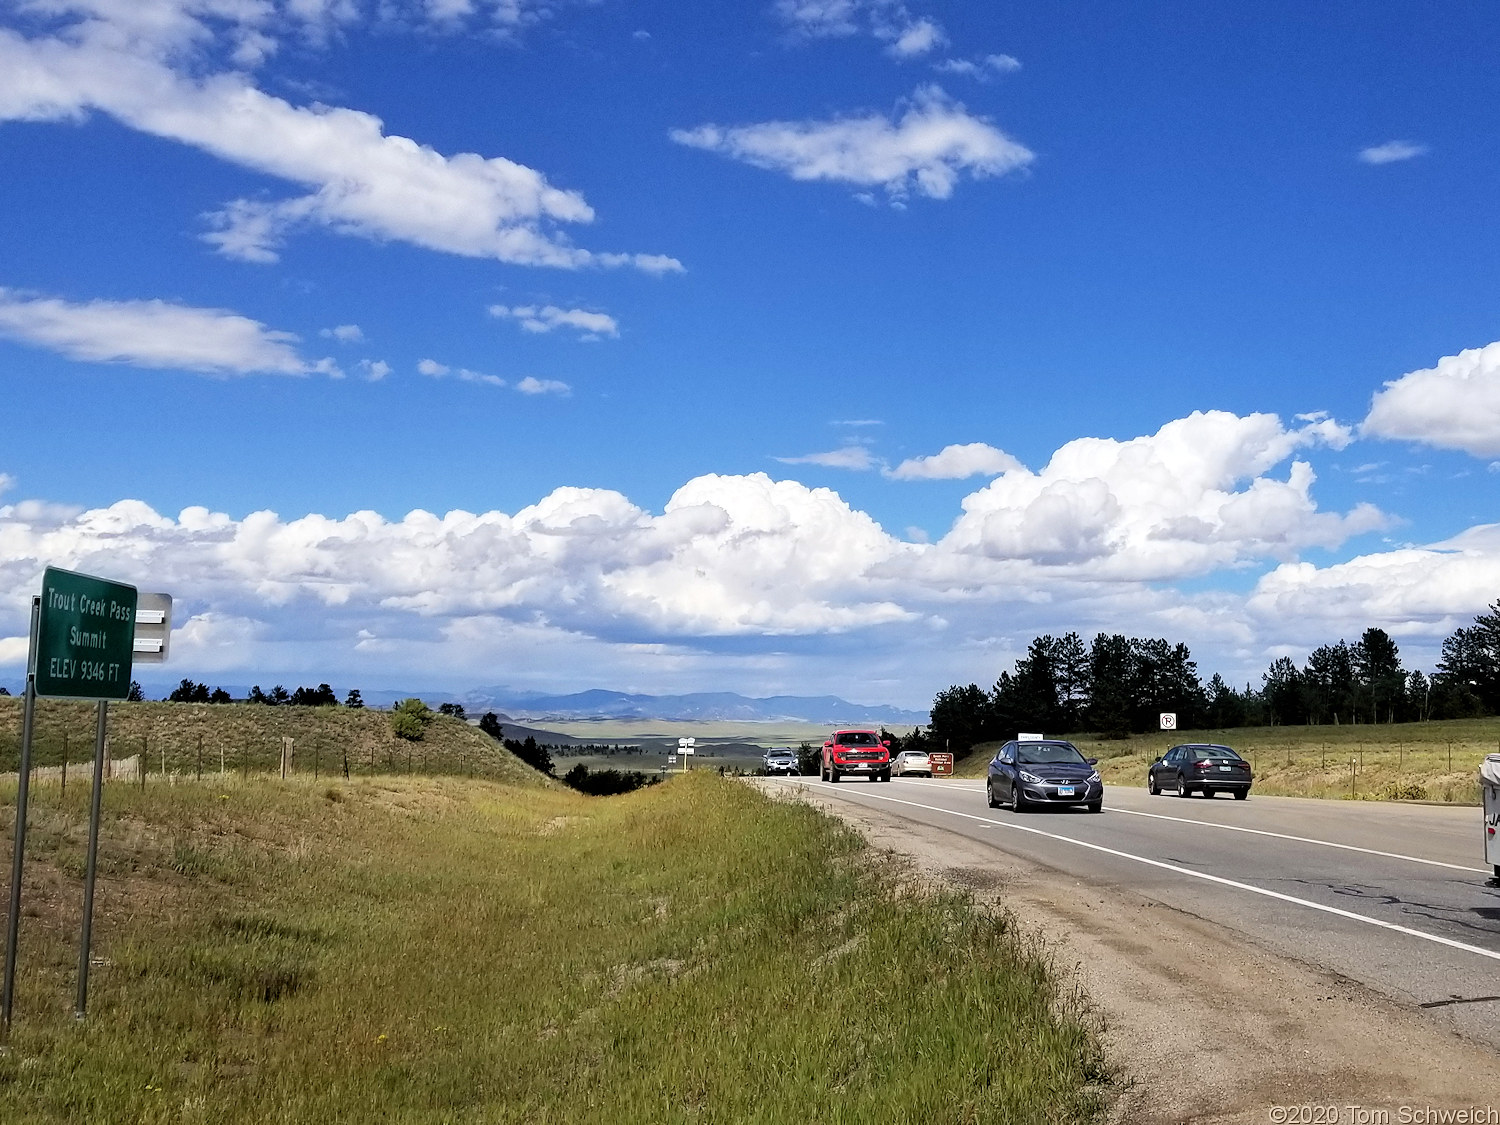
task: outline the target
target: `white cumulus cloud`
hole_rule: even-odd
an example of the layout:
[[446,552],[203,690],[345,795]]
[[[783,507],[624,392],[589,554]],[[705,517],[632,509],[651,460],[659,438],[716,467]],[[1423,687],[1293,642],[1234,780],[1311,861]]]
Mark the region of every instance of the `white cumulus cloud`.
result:
[[935,69],[942,73],[949,73],[971,78],[984,82],[996,75],[1012,73],[1021,69],[1022,65],[1019,60],[1009,54],[992,54],[976,59],[950,58],[933,64]]
[[1409,160],[1424,155],[1429,151],[1427,146],[1403,140],[1393,140],[1379,145],[1367,147],[1361,150],[1358,155],[1360,161],[1373,165],[1381,165]]
[[571,393],[571,387],[566,382],[549,379],[539,379],[533,376],[526,376],[516,383],[515,389],[521,393],[529,395],[554,395],[565,396]]
[[243,635],[246,621],[303,619],[315,607],[318,628],[393,637],[413,634],[419,620],[491,614],[602,634],[629,623],[636,632],[712,636],[837,631],[911,616],[870,589],[864,574],[876,561],[906,549],[832,492],[758,475],[746,477],[703,477],[685,484],[655,517],[613,491],[562,487],[516,514],[413,511],[395,522],[366,511],[336,519],[314,514],[287,521],[266,510],[239,519],[196,507],[168,517],[135,500],[86,511],[0,506],[0,582],[7,597],[33,587],[40,574],[37,559],[169,588],[203,620],[236,623],[228,635]]
[[1274,414],[1237,415],[1211,410],[1167,423],[1154,434],[1125,441],[1081,437],[1060,448],[1041,472],[1012,469],[963,501],[964,512],[942,542],[947,549],[1070,569],[1100,577],[1150,581],[1200,574],[1255,558],[1290,558],[1309,546],[1336,547],[1353,535],[1387,526],[1390,518],[1366,504],[1344,515],[1320,512],[1310,493],[1315,477],[1308,462],[1293,461],[1285,481],[1266,475],[1300,448],[1326,444],[1340,449],[1349,439],[1348,430],[1326,419],[1288,430]]
[[[239,166],[306,188],[307,193],[282,200],[236,199],[213,214],[207,239],[226,255],[254,262],[276,261],[281,243],[293,230],[308,226],[378,240],[395,240],[442,252],[519,264],[562,267],[634,265],[657,274],[681,266],[666,255],[598,254],[573,246],[561,227],[592,222],[595,214],[579,192],[553,186],[542,173],[506,158],[467,153],[446,155],[409,138],[388,133],[379,117],[359,110],[319,104],[299,106],[260,90],[240,64],[215,68],[227,41],[258,44],[262,54],[275,45],[262,28],[276,10],[264,3],[133,3],[110,0],[59,0],[47,8],[57,18],[32,37],[0,28],[0,120],[79,120],[92,112],[104,113],[132,129],[193,147]],[[303,5],[310,18],[335,11],[330,5]]]
[[1010,454],[984,443],[950,444],[937,454],[905,460],[884,475],[894,479],[907,480],[926,479],[962,479],[978,475],[996,475],[1024,467]]
[[906,59],[926,54],[947,42],[947,36],[941,25],[930,17],[913,15],[901,0],[778,0],[772,11],[796,35],[808,39],[868,35],[886,44],[886,53],[897,59]]
[[827,468],[833,468],[857,471],[866,471],[876,468],[880,463],[868,448],[862,445],[846,445],[835,450],[788,457],[776,457],[775,460],[785,464],[809,464]]
[[443,379],[450,376],[459,381],[501,387],[507,386],[506,381],[502,378],[461,367],[453,368],[429,358],[424,358],[417,363],[418,373],[433,379]]
[[619,335],[618,321],[606,314],[582,309],[565,309],[552,305],[540,306],[506,306],[497,304],[489,306],[488,311],[492,317],[516,320],[525,331],[544,335],[560,327],[574,328],[585,339],[597,339],[604,336],[615,337]]
[[158,300],[68,302],[59,298],[28,295],[0,288],[0,334],[82,361],[126,364],[143,368],[170,369],[217,375],[339,373],[331,359],[307,361],[294,348],[299,339],[294,334],[272,330],[259,322],[225,310],[190,307]]
[[902,199],[913,191],[932,199],[948,199],[961,177],[983,179],[1026,167],[1035,157],[1030,150],[1010,139],[986,119],[973,115],[934,85],[919,89],[894,119],[878,114],[821,121],[776,121],[728,128],[709,123],[695,128],[671,130],[670,137],[678,143],[714,152],[764,169],[783,172],[798,180],[825,180],[863,186],[882,186],[893,199]]
[[1361,429],[1365,435],[1413,441],[1441,448],[1461,450],[1485,459],[1500,454],[1500,341],[1441,358],[1434,367],[1411,372],[1387,383],[1374,397]]
[[1304,634],[1314,638],[1336,629],[1339,623],[1364,619],[1381,622],[1394,632],[1432,631],[1435,624],[1443,633],[1470,622],[1473,615],[1495,599],[1500,587],[1500,524],[1479,525],[1443,542],[1364,555],[1321,567],[1308,562],[1285,563],[1258,580],[1247,606],[1252,614],[1266,622],[1299,623]]
[[894,26],[876,33],[879,37],[888,41],[888,52],[895,57],[904,59],[924,55],[947,42],[946,36],[941,27],[931,19],[923,18],[906,24]]
[[[1195,413],[1130,441],[1083,438],[1063,444],[1039,472],[1015,467],[968,496],[949,534],[929,543],[921,527],[898,539],[834,491],[759,474],[688,480],[657,514],[608,489],[560,488],[512,514],[500,511],[283,517],[267,510],[237,517],[195,506],[169,517],[134,499],[87,511],[29,499],[0,506],[0,637],[23,636],[22,608],[39,579],[41,561],[172,590],[183,609],[185,652],[204,668],[307,668],[325,678],[357,668],[407,676],[439,665],[484,683],[507,652],[536,653],[554,679],[675,678],[699,690],[732,674],[739,683],[850,685],[899,684],[909,700],[1006,664],[1035,633],[1069,628],[1179,637],[1191,643],[1204,669],[1253,674],[1270,646],[1354,635],[1372,623],[1431,641],[1485,607],[1500,582],[1500,531],[1492,524],[1431,546],[1376,552],[1321,567],[1298,557],[1305,547],[1333,547],[1388,520],[1378,511],[1323,512],[1314,500],[1312,471],[1298,453],[1347,442],[1348,431],[1323,416],[1287,425],[1271,414]],[[1229,590],[1183,593],[1172,582],[1278,561],[1248,595]],[[429,359],[426,370],[455,377],[453,369]],[[1239,653],[1227,668],[1214,654]]]

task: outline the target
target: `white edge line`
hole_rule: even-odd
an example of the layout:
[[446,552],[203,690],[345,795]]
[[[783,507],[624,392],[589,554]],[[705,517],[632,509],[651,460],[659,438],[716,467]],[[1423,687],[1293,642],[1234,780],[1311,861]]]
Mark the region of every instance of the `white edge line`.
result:
[[867,797],[977,821],[986,824],[1034,834],[1110,855],[1297,905],[1382,928],[1495,960],[1500,962],[1500,953],[1390,922],[1267,889],[1061,835],[1022,825],[876,794],[863,794]]

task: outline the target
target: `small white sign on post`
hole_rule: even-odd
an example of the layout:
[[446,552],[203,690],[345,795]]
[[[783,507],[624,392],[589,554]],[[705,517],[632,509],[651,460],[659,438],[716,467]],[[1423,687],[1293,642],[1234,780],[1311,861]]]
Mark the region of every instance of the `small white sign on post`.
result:
[[138,593],[138,599],[133,638],[133,664],[167,662],[172,624],[172,596],[162,593]]
[[1177,725],[1177,717],[1176,713],[1164,712],[1159,714],[1160,729],[1164,731],[1175,730]]

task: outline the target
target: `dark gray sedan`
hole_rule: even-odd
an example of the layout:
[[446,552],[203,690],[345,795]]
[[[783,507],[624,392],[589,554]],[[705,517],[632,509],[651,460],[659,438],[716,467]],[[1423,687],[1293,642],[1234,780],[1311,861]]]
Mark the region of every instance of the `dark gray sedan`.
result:
[[1008,805],[1018,812],[1044,805],[1085,805],[1091,813],[1102,809],[1103,782],[1095,767],[1097,759],[1087,759],[1069,742],[1057,740],[1006,742],[989,763],[987,781],[988,807],[997,808]]
[[1185,744],[1174,747],[1152,763],[1148,770],[1147,787],[1151,796],[1168,791],[1184,798],[1195,791],[1209,798],[1222,791],[1232,792],[1236,799],[1244,800],[1248,795],[1253,781],[1251,766],[1231,747],[1215,744]]

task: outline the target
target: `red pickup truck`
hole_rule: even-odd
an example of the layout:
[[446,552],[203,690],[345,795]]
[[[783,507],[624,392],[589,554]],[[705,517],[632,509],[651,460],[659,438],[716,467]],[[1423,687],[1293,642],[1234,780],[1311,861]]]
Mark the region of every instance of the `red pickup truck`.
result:
[[891,768],[888,742],[882,741],[877,730],[849,728],[834,731],[823,744],[821,776],[824,781],[837,782],[845,775],[862,775],[876,781],[890,782]]

